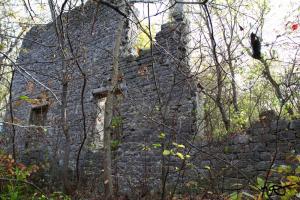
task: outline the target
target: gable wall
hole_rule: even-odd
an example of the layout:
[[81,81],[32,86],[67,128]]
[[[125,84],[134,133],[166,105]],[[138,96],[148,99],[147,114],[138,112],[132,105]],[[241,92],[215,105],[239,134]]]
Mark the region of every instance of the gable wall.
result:
[[[80,161],[81,172],[89,177],[100,178],[102,161],[101,149],[97,149],[92,144],[100,138],[94,132],[95,120],[97,108],[96,99],[91,92],[95,89],[107,86],[111,75],[112,55],[114,36],[119,19],[118,15],[110,9],[101,5],[96,19],[94,15],[96,6],[92,3],[85,6],[85,13],[75,9],[68,14],[69,21],[64,26],[74,50],[74,56],[67,50],[67,58],[63,62],[60,57],[53,24],[35,27],[27,34],[22,46],[23,50],[18,59],[18,63],[24,63],[15,74],[13,84],[14,116],[20,124],[27,126],[32,106],[28,102],[18,99],[23,95],[34,99],[42,93],[47,93],[49,105],[47,116],[46,131],[30,127],[17,127],[16,141],[18,159],[47,165],[46,170],[52,171],[52,176],[59,176],[59,170],[62,163],[66,143],[61,128],[61,116],[60,105],[56,98],[60,100],[62,89],[62,63],[68,65],[69,80],[68,85],[68,117],[69,131],[71,138],[70,175],[74,173],[78,149],[83,139],[83,117],[81,111],[81,93],[83,80],[75,61],[77,60],[80,66],[86,74],[87,80],[84,96],[84,104],[88,137],[83,149]],[[177,165],[173,160],[166,161],[161,152],[161,148],[156,149],[152,148],[153,144],[158,143],[169,145],[171,140],[181,143],[195,133],[194,121],[195,99],[195,93],[187,65],[187,59],[185,54],[187,41],[186,32],[186,23],[179,21],[162,25],[162,29],[156,36],[156,43],[152,50],[143,50],[140,56],[128,55],[129,48],[123,48],[120,67],[123,78],[123,83],[127,88],[123,90],[122,99],[117,109],[122,118],[122,134],[119,147],[114,152],[114,176],[121,188],[129,188],[130,184],[139,185],[146,175],[152,183],[158,183],[162,172],[162,164],[168,162],[172,165]],[[158,136],[163,132],[167,137],[162,141]],[[43,87],[40,83],[48,87],[56,96]],[[146,152],[143,147],[152,147]],[[125,34],[123,38],[130,39]],[[32,81],[33,76],[38,81]],[[122,43],[126,45],[126,40]]]

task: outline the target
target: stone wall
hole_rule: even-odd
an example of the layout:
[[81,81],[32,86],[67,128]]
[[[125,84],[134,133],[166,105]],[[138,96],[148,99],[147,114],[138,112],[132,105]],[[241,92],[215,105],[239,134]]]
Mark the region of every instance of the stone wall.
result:
[[[241,189],[247,189],[250,184],[255,185],[256,177],[264,178],[270,166],[277,147],[278,149],[273,167],[274,167],[284,164],[290,164],[287,158],[294,153],[299,155],[300,151],[300,120],[286,121],[288,120],[279,120],[278,122],[274,121],[268,125],[258,122],[252,125],[244,134],[240,134],[229,136],[221,141],[215,142],[201,142],[198,147],[196,166],[195,170],[199,180],[212,184],[221,191],[227,191]],[[208,167],[212,170],[210,174]]]
[[[13,109],[14,121],[22,126],[15,126],[16,130],[15,142],[18,160],[37,164],[45,166],[45,170],[50,172],[50,179],[60,179],[60,171],[66,146],[65,137],[62,132],[61,108],[60,101],[62,93],[63,65],[67,65],[68,82],[67,105],[67,117],[71,139],[70,150],[70,177],[74,177],[74,173],[78,151],[84,137],[81,98],[83,82],[77,63],[83,70],[86,75],[86,85],[83,98],[87,131],[88,135],[79,162],[82,181],[98,192],[102,171],[102,148],[96,143],[101,139],[99,133],[95,132],[95,123],[98,112],[104,112],[98,109],[97,102],[103,95],[98,93],[109,86],[112,62],[112,51],[115,40],[114,36],[116,31],[120,16],[108,7],[101,5],[98,12],[95,11],[96,5],[90,1],[82,10],[78,8],[64,15],[64,30],[69,39],[65,41],[67,59],[61,60],[59,53],[59,48],[53,23],[42,26],[33,27],[25,37],[18,60],[19,67],[15,74],[13,81]],[[167,163],[162,155],[161,150],[149,147],[156,143],[164,143],[158,138],[162,132],[168,140],[182,142],[178,134],[188,139],[195,131],[195,87],[191,80],[187,62],[185,45],[188,43],[186,35],[186,24],[180,20],[162,25],[161,31],[157,33],[153,49],[142,50],[138,56],[129,55],[133,50],[125,46],[130,43],[127,29],[125,29],[123,47],[120,63],[122,92],[118,106],[114,112],[120,119],[113,137],[118,144],[113,153],[114,179],[121,189],[127,191],[140,185],[154,185],[158,183],[162,173],[162,165]],[[45,127],[34,127],[29,124],[31,113],[35,106],[30,99],[39,99],[48,106]],[[12,134],[7,143],[10,153],[12,150]],[[74,56],[70,52],[70,43],[74,51]],[[129,20],[125,26],[130,26]]]

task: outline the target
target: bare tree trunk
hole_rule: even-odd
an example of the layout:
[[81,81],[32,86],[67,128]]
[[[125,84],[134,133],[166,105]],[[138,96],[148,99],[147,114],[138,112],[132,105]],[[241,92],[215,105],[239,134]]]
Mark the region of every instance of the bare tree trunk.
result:
[[[235,79],[235,70],[234,72],[235,67],[233,63],[233,59],[232,56],[234,53],[236,49],[237,48],[232,48],[234,31],[237,25],[237,15],[239,14],[233,14],[235,15],[231,16],[233,20],[232,23],[228,23],[226,19],[225,21],[227,22],[224,22],[219,12],[216,12],[217,18],[218,16],[220,23],[221,21],[223,39],[226,46],[227,56],[227,58],[224,52],[224,57],[228,64],[230,72],[231,80],[232,98],[232,102],[234,109],[234,111],[237,113],[239,111],[238,104],[237,85]],[[225,33],[228,32],[229,32],[229,36]]]
[[113,192],[112,175],[111,170],[112,166],[111,159],[112,161],[111,154],[111,139],[112,129],[111,124],[113,117],[113,112],[116,102],[116,95],[115,90],[116,90],[118,86],[119,66],[119,58],[122,35],[123,30],[124,26],[124,20],[125,19],[121,18],[115,35],[115,43],[113,51],[113,56],[112,75],[111,82],[112,86],[112,90],[108,92],[108,93],[105,105],[104,131],[104,177],[105,199],[107,200],[111,200],[113,197]]
[[15,71],[16,70],[12,69],[12,75],[9,88],[9,104],[10,112],[10,116],[12,127],[12,153],[13,159],[17,160],[16,159],[16,147],[15,142],[16,132],[14,124],[13,106],[12,103],[13,105],[12,94],[12,90],[13,82]]
[[239,111],[238,105],[237,94],[237,92],[235,78],[235,74],[234,69],[231,58],[229,55],[228,59],[229,57],[229,66],[231,77],[232,81],[231,79],[232,93],[233,97],[232,102],[233,100],[234,111],[237,112]]
[[267,63],[265,59],[261,58],[260,61],[263,64],[264,68],[263,74],[266,79],[270,82],[275,91],[275,94],[277,98],[282,105],[285,103],[285,99],[283,99],[283,95],[282,94],[278,83],[274,80],[272,76],[269,68],[269,64]]
[[62,90],[62,94],[61,98],[62,98],[61,112],[62,128],[63,133],[65,137],[64,153],[63,162],[63,171],[62,169],[63,175],[62,173],[63,178],[63,182],[66,192],[70,194],[72,192],[70,186],[68,175],[68,170],[70,155],[70,138],[68,126],[67,109],[67,98],[68,86],[68,82],[65,80],[63,80]]
[[59,55],[62,61],[62,78],[61,83],[62,81],[61,106],[61,126],[63,134],[65,138],[64,152],[63,161],[62,177],[65,191],[69,194],[73,192],[70,184],[68,175],[68,171],[70,156],[70,146],[71,140],[69,132],[68,124],[67,111],[67,105],[68,83],[68,72],[67,68],[68,68],[67,64],[65,62],[66,55],[64,39],[64,35],[62,17],[61,15],[57,18],[55,7],[53,0],[48,0],[49,5],[52,18],[58,41],[59,46],[60,48]]
[[209,34],[212,48],[211,49],[216,69],[217,83],[217,92],[216,97],[214,100],[220,112],[222,120],[224,124],[226,130],[229,131],[230,127],[230,121],[227,116],[226,111],[222,102],[222,91],[223,87],[222,72],[222,68],[220,63],[218,59],[218,56],[216,50],[216,42],[214,36],[213,24],[211,18],[209,11],[206,4],[205,4],[202,6],[206,16],[204,19],[206,20],[206,24]]

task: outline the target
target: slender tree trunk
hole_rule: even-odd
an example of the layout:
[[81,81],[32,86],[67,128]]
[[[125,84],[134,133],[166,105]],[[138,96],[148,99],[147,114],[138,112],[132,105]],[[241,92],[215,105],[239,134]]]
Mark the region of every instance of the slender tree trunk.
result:
[[234,111],[237,112],[239,111],[238,105],[237,94],[236,84],[235,79],[235,75],[234,68],[232,64],[231,57],[229,57],[229,66],[231,77],[232,81],[231,79],[232,93],[233,97],[232,102],[233,100]]
[[115,43],[113,51],[113,56],[112,75],[111,82],[112,86],[112,90],[108,92],[108,93],[105,105],[104,129],[104,179],[105,199],[107,200],[111,200],[113,197],[113,192],[112,175],[111,171],[112,167],[111,159],[112,161],[111,154],[111,139],[112,129],[111,124],[113,117],[113,111],[116,104],[116,95],[115,90],[116,90],[118,86],[119,66],[119,58],[122,35],[123,30],[124,26],[124,20],[125,19],[121,18],[117,29],[115,35]]
[[223,78],[222,68],[220,62],[219,62],[217,53],[216,48],[216,42],[214,37],[214,33],[212,20],[208,9],[206,4],[204,4],[203,7],[206,17],[203,18],[206,20],[206,25],[208,30],[211,43],[211,48],[213,59],[215,64],[217,80],[217,90],[216,97],[214,100],[220,112],[222,120],[224,124],[226,130],[229,131],[230,127],[230,121],[227,115],[226,111],[222,102],[222,95],[223,83],[222,76]]
[[275,94],[277,98],[282,105],[285,103],[285,99],[284,101],[283,96],[282,94],[278,83],[274,80],[272,76],[269,68],[269,64],[267,63],[265,59],[261,58],[260,61],[263,64],[264,68],[263,74],[264,76],[270,83],[274,89],[275,90]]
[[[235,69],[233,62],[232,56],[236,48],[232,48],[233,39],[234,31],[237,25],[237,14],[233,16],[233,22],[229,24],[228,25],[226,20],[226,22],[223,22],[223,20],[218,11],[216,14],[218,17],[221,24],[223,30],[222,33],[223,37],[226,47],[227,54],[227,58],[224,59],[228,61],[227,62],[229,67],[231,78],[232,99],[232,103],[234,108],[234,112],[236,113],[239,111],[238,104],[237,85],[235,79],[235,73],[234,69]],[[228,32],[229,32],[229,36],[225,33]],[[229,30],[225,27],[228,26]],[[225,54],[224,57],[226,57]]]
[[12,69],[12,75],[9,88],[9,104],[10,112],[10,116],[12,127],[12,153],[13,159],[17,160],[16,155],[16,149],[15,140],[16,132],[14,122],[13,107],[12,103],[13,105],[12,94],[12,90],[13,82],[15,71],[16,70]]
[[62,173],[63,182],[65,189],[68,194],[72,193],[70,186],[68,175],[68,171],[70,152],[70,138],[68,125],[67,110],[67,99],[68,85],[67,81],[64,80],[63,82],[64,82],[62,86],[62,97],[61,95],[62,101],[61,110],[62,130],[65,137],[64,153],[63,162],[63,171],[62,169],[63,175]]
[[57,17],[55,7],[53,0],[48,0],[48,2],[50,9],[51,15],[53,22],[58,41],[59,49],[59,55],[62,61],[62,77],[61,84],[62,82],[61,101],[61,127],[65,140],[63,162],[62,177],[65,191],[69,194],[73,192],[70,184],[68,175],[68,171],[70,156],[70,145],[71,141],[68,124],[67,109],[68,86],[68,67],[66,62],[65,64],[66,53],[65,49],[64,34],[63,27],[62,16]]

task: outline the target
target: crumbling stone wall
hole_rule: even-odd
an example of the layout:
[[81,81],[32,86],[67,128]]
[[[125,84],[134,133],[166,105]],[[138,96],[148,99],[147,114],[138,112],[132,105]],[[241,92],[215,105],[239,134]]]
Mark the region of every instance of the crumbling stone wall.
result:
[[[101,92],[108,88],[111,76],[112,52],[115,40],[115,31],[121,16],[108,7],[101,5],[97,13],[95,4],[91,0],[82,10],[78,8],[66,14],[64,29],[66,33],[67,55],[66,60],[61,60],[53,23],[42,26],[33,27],[25,37],[17,63],[21,63],[13,78],[13,114],[15,122],[23,126],[15,126],[16,130],[15,141],[18,159],[37,163],[44,166],[46,171],[51,172],[50,177],[60,176],[59,170],[62,165],[66,142],[61,129],[61,109],[60,101],[62,90],[62,78],[63,63],[68,66],[67,118],[71,137],[70,167],[70,176],[74,176],[77,154],[83,139],[83,118],[81,100],[81,95],[83,80],[78,67],[77,62],[85,73],[87,82],[83,98],[88,136],[79,161],[80,170],[82,174],[82,180],[91,182],[97,192],[99,185],[94,183],[100,180],[102,172],[102,149],[92,144],[99,140],[99,135],[94,132],[97,108],[97,100],[102,96]],[[176,21],[162,25],[161,30],[156,36],[156,42],[152,50],[143,50],[139,56],[129,55],[132,49],[128,48],[129,41],[128,30],[124,32],[120,65],[122,75],[121,79],[122,91],[116,112],[121,118],[121,128],[118,139],[118,146],[113,153],[113,171],[115,179],[121,189],[135,187],[143,181],[143,185],[158,183],[162,172],[162,165],[166,163],[160,149],[149,148],[155,143],[160,143],[159,134],[163,133],[174,142],[181,142],[182,137],[187,139],[195,133],[195,93],[194,84],[189,80],[190,74],[187,66],[186,49],[187,40],[186,33],[186,24],[182,21]],[[31,99],[40,98],[42,102],[48,104],[45,128],[28,126],[30,117],[33,107]],[[7,144],[11,152],[12,146],[12,135],[10,136]],[[74,55],[69,53],[70,43],[74,51]],[[131,24],[127,20],[126,27]]]
[[[201,142],[198,147],[201,150],[197,152],[197,159],[195,171],[197,172],[198,176],[197,180],[211,184],[220,191],[226,191],[242,189],[249,189],[249,184],[255,185],[256,177],[259,176],[263,179],[266,175],[266,172],[269,170],[277,145],[278,149],[273,168],[282,164],[290,164],[287,160],[289,155],[300,153],[300,121],[298,120],[289,121],[285,120],[280,120],[278,121],[272,121],[269,125],[259,122],[257,122],[250,127],[244,134],[240,134],[229,136],[221,141],[215,142]],[[208,169],[211,169],[210,173]]]

